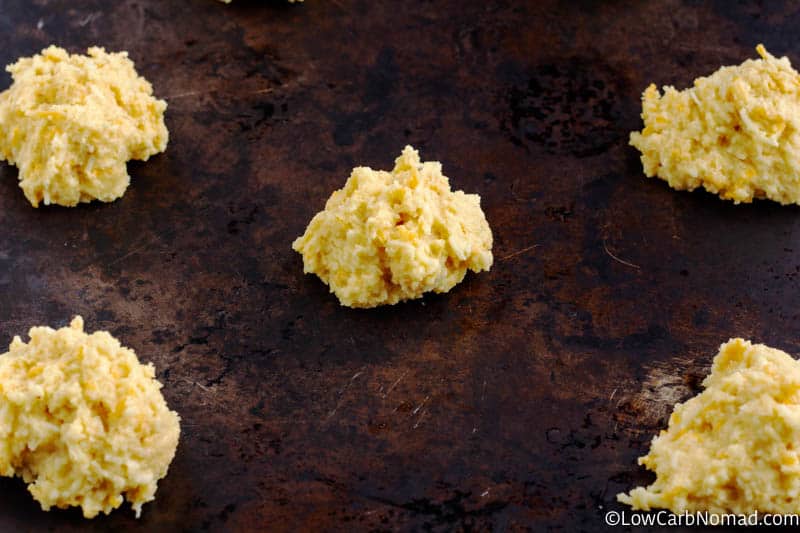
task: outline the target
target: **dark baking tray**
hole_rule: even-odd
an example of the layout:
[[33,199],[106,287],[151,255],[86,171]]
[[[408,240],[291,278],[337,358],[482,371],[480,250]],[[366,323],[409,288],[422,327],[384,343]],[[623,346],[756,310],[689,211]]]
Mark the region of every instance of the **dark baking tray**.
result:
[[[30,208],[18,187],[16,169],[0,165],[0,343],[39,324],[65,325],[75,313],[83,315],[90,330],[107,329],[157,367],[165,397],[183,418],[181,443],[168,475],[138,522],[128,507],[86,522],[77,510],[42,512],[19,480],[0,479],[0,530],[287,530],[600,530],[605,510],[621,510],[614,495],[653,478],[635,463],[676,403],[696,393],[720,342],[739,335],[800,354],[797,336],[800,210],[764,201],[736,206],[703,192],[674,192],[659,180],[646,180],[627,134],[640,126],[640,93],[650,82],[686,87],[696,77],[753,56],[760,41],[774,54],[800,60],[800,13],[791,3],[629,2],[310,0],[301,5],[239,0],[227,6],[212,0],[0,0],[0,63],[6,64],[55,43],[75,52],[95,44],[128,52],[168,105],[170,143],[166,153],[129,167],[133,183],[121,201],[74,208]],[[357,164],[387,169],[407,142],[418,148],[424,159],[441,160],[454,188],[479,193],[495,238],[492,272],[471,276],[449,293],[372,311],[342,308],[317,278],[303,275],[301,259],[290,244]]]

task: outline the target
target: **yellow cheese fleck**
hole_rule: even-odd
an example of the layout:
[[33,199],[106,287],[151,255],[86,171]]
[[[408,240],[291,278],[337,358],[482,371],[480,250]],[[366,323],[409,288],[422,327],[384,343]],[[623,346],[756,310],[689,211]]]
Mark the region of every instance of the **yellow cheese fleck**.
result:
[[675,513],[705,511],[716,513],[800,513],[800,466],[797,461],[800,450],[800,363],[782,351],[739,339],[733,339],[723,345],[714,360],[711,374],[703,382],[704,391],[685,403],[676,405],[667,429],[653,439],[649,453],[638,461],[656,473],[657,479],[651,486],[634,488],[630,493],[618,495],[618,500],[640,510],[665,507]]
[[0,159],[19,167],[20,186],[26,197],[35,208],[41,203],[71,206],[96,199],[106,202],[121,198],[130,182],[125,163],[131,159],[146,160],[152,155],[164,151],[168,141],[168,132],[164,123],[165,101],[153,98],[151,84],[138,75],[126,52],[108,53],[102,48],[88,48],[88,55],[71,55],[61,48],[51,46],[38,55],[22,59],[7,67],[13,78],[13,86],[0,94]]
[[328,200],[324,209],[313,218],[303,235],[294,241],[293,248],[303,255],[305,273],[314,273],[327,284],[343,305],[353,307],[372,307],[420,297],[427,291],[447,292],[464,278],[467,270],[478,272],[491,269],[492,261],[492,233],[481,208],[479,196],[451,190],[448,178],[443,176],[440,162],[420,162],[418,151],[406,146],[391,172],[373,170],[368,167],[356,167],[342,190],[335,191]]
[[107,332],[84,333],[82,318],[78,316],[66,327],[56,330],[46,327],[31,327],[29,343],[14,337],[8,353],[0,355],[0,476],[22,476],[31,493],[44,509],[80,506],[85,517],[91,518],[102,512],[107,514],[122,503],[124,495],[139,516],[143,504],[154,499],[158,480],[164,477],[175,453],[180,432],[178,415],[167,407],[151,364],[141,365],[134,352],[124,347]]
[[663,96],[652,83],[642,95],[644,130],[630,134],[630,144],[640,150],[645,174],[649,177],[658,176],[676,190],[691,190],[702,187],[724,199],[748,203],[755,198],[766,198],[785,204],[800,203],[800,77],[786,57],[777,60],[758,44],[757,50],[762,59],[748,60],[738,66],[722,67],[710,76],[696,79],[693,87],[680,91],[670,86],[665,86]]

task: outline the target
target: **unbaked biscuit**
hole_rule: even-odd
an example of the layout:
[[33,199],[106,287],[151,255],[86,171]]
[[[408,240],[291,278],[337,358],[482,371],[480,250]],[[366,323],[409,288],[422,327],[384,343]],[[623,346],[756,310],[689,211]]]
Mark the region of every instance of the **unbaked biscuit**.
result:
[[343,305],[351,307],[372,307],[420,297],[427,292],[446,292],[462,280],[468,270],[478,272],[491,269],[492,261],[492,233],[481,208],[479,195],[453,192],[439,162],[421,162],[417,151],[407,145],[390,173],[362,166],[355,168],[343,189],[335,191],[328,200],[324,209],[313,218],[303,235],[294,241],[293,248],[303,255],[305,273],[314,273],[327,284]]
[[130,502],[138,517],[143,504],[154,499],[158,481],[165,476],[175,453],[180,433],[179,416],[167,407],[151,364],[140,364],[133,350],[124,347],[107,332],[84,333],[82,318],[78,316],[66,327],[56,330],[46,327],[31,327],[29,343],[14,337],[7,353],[0,355],[0,475],[22,477],[31,493],[44,509],[80,506],[86,518],[92,518],[101,512],[108,513],[122,504],[123,498]]
[[630,134],[630,144],[640,150],[645,174],[649,177],[657,176],[678,190],[693,190],[699,187],[736,203],[750,202],[755,198],[767,198],[783,204],[800,204],[800,75],[794,70],[786,57],[778,59],[769,54],[761,44],[756,48],[762,59],[748,60],[738,66],[724,66],[709,76],[695,79],[694,86],[680,92],[667,85],[662,96],[655,85],[650,85],[642,95],[644,130]]
[[739,339],[733,339],[723,345],[714,360],[712,370],[703,383],[704,391],[684,403],[676,405],[666,429],[653,439],[649,453],[638,461],[654,472],[658,478],[650,486],[634,488],[629,494],[618,494],[618,500],[640,510],[664,508],[676,513],[706,511],[717,513],[749,514],[755,511],[778,514],[800,513],[800,363],[782,351]]
[[144,160],[166,149],[168,132],[164,122],[165,101],[153,98],[151,84],[138,75],[126,52],[108,53],[102,48],[88,48],[88,55],[71,55],[61,48],[51,46],[38,55],[22,59],[7,67],[14,80],[11,87],[0,94],[0,159],[19,167],[19,181],[26,197],[35,208],[41,203],[71,206],[96,199],[109,202],[121,197],[129,185],[126,163],[130,159]]

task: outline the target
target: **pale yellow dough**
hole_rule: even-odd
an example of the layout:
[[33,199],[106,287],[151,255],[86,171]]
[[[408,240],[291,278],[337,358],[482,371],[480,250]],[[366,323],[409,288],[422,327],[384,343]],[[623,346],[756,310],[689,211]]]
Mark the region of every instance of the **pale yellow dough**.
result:
[[97,199],[108,203],[122,196],[129,184],[126,162],[132,159],[147,160],[150,156],[165,150],[168,140],[168,132],[164,122],[166,103],[153,97],[150,83],[138,76],[126,52],[108,53],[102,48],[88,48],[88,55],[71,55],[61,48],[51,46],[38,55],[22,59],[7,67],[14,80],[11,87],[0,94],[0,158],[19,167],[20,186],[34,208],[41,203],[71,206]]
[[634,488],[630,493],[618,495],[618,500],[637,509],[666,508],[676,513],[702,511],[717,513],[750,513],[756,511],[776,514],[800,512],[800,363],[782,351],[739,339],[733,339],[723,345],[714,360],[711,374],[703,382],[704,392],[682,404],[677,404],[669,420],[669,427],[653,439],[649,453],[638,461],[656,473],[657,479],[651,486]]
[[411,146],[406,146],[391,172],[373,170],[368,167],[356,167],[342,190],[336,190],[328,200],[324,209],[313,218],[303,235],[294,241],[293,248],[303,255],[305,273],[315,274],[331,288],[343,305],[353,307],[372,307],[420,297],[427,291],[446,292],[462,280],[468,269],[477,272],[490,269],[492,262],[492,233],[481,208],[479,196],[458,191],[452,192],[439,162],[420,162],[419,154]]
[[131,504],[138,517],[143,504],[154,499],[158,480],[164,477],[175,453],[180,431],[178,415],[167,407],[151,364],[141,365],[134,352],[124,347],[106,331],[84,334],[82,318],[78,316],[66,327],[56,330],[46,327],[32,327],[29,343],[15,336],[8,352],[0,356],[0,475],[21,476],[42,508],[80,506],[87,519],[121,506],[124,496]]
[[787,58],[776,59],[767,52],[761,44],[756,48],[762,59],[747,60],[740,65],[723,67],[709,76],[696,79],[693,87],[679,92],[668,85],[661,96],[655,85],[650,85],[643,94],[643,131],[631,133],[630,143],[642,152],[641,159],[647,177],[659,176],[675,189],[690,190],[700,187],[736,203],[750,202],[755,198],[767,198],[783,204],[800,204],[800,77]]

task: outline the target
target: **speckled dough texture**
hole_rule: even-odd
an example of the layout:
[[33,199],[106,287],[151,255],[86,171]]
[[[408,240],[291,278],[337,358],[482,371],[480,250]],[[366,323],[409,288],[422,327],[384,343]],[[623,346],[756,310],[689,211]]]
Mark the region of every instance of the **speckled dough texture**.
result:
[[676,405],[667,429],[654,438],[649,453],[638,461],[657,474],[657,479],[651,486],[634,488],[629,494],[620,494],[617,499],[637,509],[667,508],[675,513],[702,511],[717,513],[750,513],[755,511],[779,514],[800,512],[800,373],[800,363],[782,351],[739,339],[733,339],[723,345],[714,360],[711,374],[703,381],[704,391],[685,403]]
[[13,78],[12,87],[0,94],[0,158],[19,167],[19,181],[26,197],[35,208],[41,203],[71,206],[97,199],[108,203],[124,195],[130,180],[126,166],[128,159],[144,160],[166,149],[168,134],[164,121],[165,102],[154,98],[151,84],[138,75],[126,52],[108,53],[102,48],[90,47],[87,55],[71,55],[61,48],[50,46],[38,55],[22,59],[7,67]]
[[418,151],[406,146],[391,172],[373,170],[368,167],[356,167],[342,190],[335,191],[326,203],[325,209],[313,218],[303,235],[294,241],[293,248],[303,255],[305,273],[315,274],[331,288],[343,305],[353,307],[372,307],[420,297],[427,291],[446,292],[462,280],[468,269],[478,273],[492,266],[492,233],[481,208],[479,196],[451,190],[448,178],[443,176],[440,162],[420,162]]
[[690,190],[700,187],[736,203],[750,202],[755,198],[767,198],[783,204],[800,204],[800,77],[785,57],[777,60],[760,44],[757,50],[762,59],[748,60],[738,66],[723,67],[709,76],[696,79],[693,87],[680,91],[666,85],[663,96],[652,83],[643,94],[643,131],[631,133],[630,143],[642,152],[641,159],[647,177],[659,176],[675,189]]
[[69,326],[56,330],[46,327],[32,327],[28,344],[15,336],[7,353],[0,356],[0,475],[23,477],[30,492],[43,508],[81,506],[85,518],[92,518],[101,512],[108,513],[121,505],[124,496],[139,517],[143,504],[154,499],[158,480],[164,477],[175,454],[180,432],[178,415],[167,407],[151,364],[141,365],[134,352],[123,346],[107,332],[84,333],[82,317],[76,317]]

